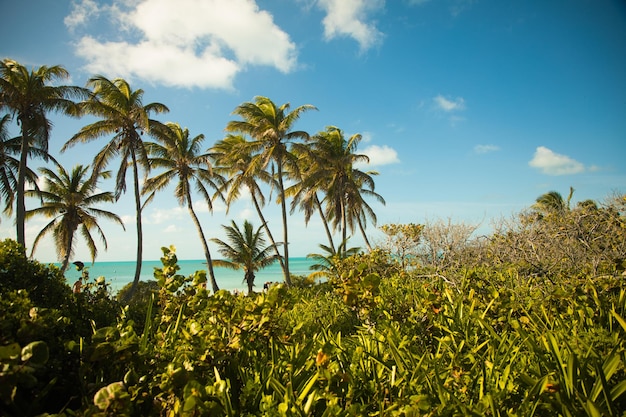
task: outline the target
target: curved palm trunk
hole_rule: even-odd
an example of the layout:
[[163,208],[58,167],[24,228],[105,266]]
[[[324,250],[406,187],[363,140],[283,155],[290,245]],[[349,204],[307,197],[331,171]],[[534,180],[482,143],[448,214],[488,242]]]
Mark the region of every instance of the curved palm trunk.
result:
[[282,175],[282,161],[279,160],[277,164],[278,168],[278,177],[281,196],[281,205],[283,226],[284,252],[284,276],[285,282],[288,286],[292,285],[290,277],[289,264],[288,237],[287,213],[284,188]]
[[26,248],[25,239],[25,199],[24,195],[25,189],[25,180],[27,165],[27,159],[29,148],[29,146],[25,131],[24,122],[25,121],[21,120],[22,130],[21,151],[18,169],[17,199],[16,202],[16,230],[17,242]]
[[133,165],[134,187],[135,197],[136,213],[137,235],[137,248],[136,269],[132,285],[126,297],[126,301],[131,299],[137,289],[142,267],[142,248],[143,244],[142,225],[141,214],[142,210],[141,206],[140,193],[137,164],[134,150],[131,149],[131,156]]
[[265,219],[258,201],[255,196],[251,187],[249,187],[251,196],[256,209],[260,219],[262,223],[267,234],[271,244],[273,245],[275,252],[278,257],[279,262],[282,270],[284,274],[286,274],[285,265],[282,256],[281,256],[275,241],[266,220]]
[[64,274],[68,267],[69,263],[70,255],[72,251],[73,236],[74,232],[72,231],[70,234],[69,232],[66,243],[66,248],[64,258],[62,262],[61,269],[60,267],[61,274]]
[[315,194],[315,202],[317,207],[323,224],[329,241],[330,248],[331,248],[333,253],[336,253],[335,248],[332,236],[332,234],[329,227],[320,202],[318,196],[317,198],[317,194]]
[[365,242],[365,243],[369,253],[370,252],[372,251],[372,248],[365,232],[365,229],[363,225],[360,217],[356,220],[358,220],[358,225]]
[[188,208],[190,214],[195,224],[200,237],[201,242],[203,246],[206,261],[209,272],[209,277],[213,292],[216,293],[219,289],[215,277],[213,265],[208,245],[199,220],[192,207],[192,203],[191,196],[189,192],[187,192],[187,196]]

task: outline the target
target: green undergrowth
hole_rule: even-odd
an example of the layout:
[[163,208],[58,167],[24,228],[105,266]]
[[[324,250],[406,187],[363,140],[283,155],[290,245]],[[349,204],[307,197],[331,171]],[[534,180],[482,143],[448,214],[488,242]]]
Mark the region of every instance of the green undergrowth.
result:
[[[63,307],[38,309],[25,290],[2,290],[2,314],[0,395],[2,415],[35,415],[46,413],[70,416],[161,416],[437,416],[441,415],[544,416],[621,416],[626,408],[626,288],[623,277],[615,275],[551,279],[523,275],[514,267],[484,267],[435,273],[399,270],[381,253],[351,259],[345,268],[325,283],[296,289],[274,284],[268,292],[245,296],[222,291],[213,294],[206,290],[206,274],[202,271],[186,276],[180,275],[175,252],[164,247],[163,268],[155,273],[158,289],[142,294],[142,315],[132,311],[132,307],[117,307],[115,318],[102,325]],[[73,323],[85,319],[92,325],[87,330]],[[64,374],[54,367],[70,359]]]

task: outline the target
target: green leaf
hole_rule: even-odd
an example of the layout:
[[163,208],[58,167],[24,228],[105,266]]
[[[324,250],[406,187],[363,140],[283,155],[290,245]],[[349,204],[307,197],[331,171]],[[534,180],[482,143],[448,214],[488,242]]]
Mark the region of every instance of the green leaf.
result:
[[17,343],[13,343],[8,345],[2,346],[0,346],[0,360],[5,360],[14,359],[18,357],[20,353],[21,349],[19,344]]
[[49,357],[49,351],[46,343],[42,341],[37,341],[29,344],[22,349],[21,356],[22,361],[29,362],[33,365],[43,365],[48,361]]

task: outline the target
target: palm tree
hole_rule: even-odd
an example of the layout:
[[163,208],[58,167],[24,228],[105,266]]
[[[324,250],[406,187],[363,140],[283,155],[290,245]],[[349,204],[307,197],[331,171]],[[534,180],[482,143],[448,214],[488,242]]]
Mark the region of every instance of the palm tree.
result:
[[66,69],[61,66],[44,66],[28,71],[26,67],[13,60],[6,59],[0,62],[0,111],[5,109],[16,118],[21,130],[20,153],[17,176],[16,203],[16,233],[18,242],[25,247],[25,200],[24,195],[28,169],[27,164],[28,157],[32,155],[31,148],[35,147],[41,149],[47,156],[49,138],[52,125],[47,118],[47,113],[51,111],[59,111],[67,115],[78,116],[79,114],[76,103],[70,99],[81,99],[87,96],[87,90],[74,86],[61,86],[53,85],[55,81],[66,79],[70,76]]
[[329,244],[328,249],[335,253],[335,247],[332,234],[322,207],[321,202],[318,196],[319,191],[324,192],[320,184],[314,180],[318,159],[308,144],[298,144],[293,148],[292,152],[297,158],[295,165],[290,166],[289,172],[289,176],[295,183],[286,190],[286,195],[292,197],[291,208],[292,215],[297,207],[304,213],[305,225],[307,225],[314,212],[317,210],[325,230]]
[[[13,210],[13,205],[17,188],[19,165],[19,159],[14,157],[14,155],[19,155],[21,148],[21,137],[9,138],[8,127],[8,122],[11,120],[8,114],[0,119],[0,194],[3,198],[5,202],[4,213],[10,216]],[[27,166],[25,174],[26,176],[25,180],[31,184],[38,191],[37,177],[39,176]],[[53,162],[57,162],[54,158],[41,149],[32,146],[29,150],[30,156],[38,156],[51,159]]]
[[[342,131],[338,127],[328,126],[326,130],[315,135],[309,143],[310,150],[309,154],[313,162],[305,173],[303,188],[321,189],[325,192],[324,202],[326,207],[326,216],[335,229],[340,228],[343,242],[348,241],[347,230],[353,231],[358,224],[368,247],[370,247],[363,225],[368,217],[375,222],[376,217],[372,209],[364,200],[364,195],[372,196],[384,204],[384,199],[378,194],[374,192],[374,182],[372,176],[378,174],[374,171],[363,172],[353,166],[359,162],[369,162],[367,155],[356,153],[362,135],[356,134],[346,140]],[[347,248],[343,244],[344,252]]]
[[229,243],[216,238],[211,239],[219,245],[219,251],[227,260],[216,260],[214,265],[237,270],[244,269],[244,281],[247,285],[248,289],[248,294],[252,294],[255,277],[255,272],[265,267],[270,265],[279,258],[279,255],[273,254],[274,250],[273,245],[265,246],[265,241],[262,230],[262,226],[254,231],[251,223],[246,220],[243,225],[243,230],[240,230],[235,221],[231,221],[231,226],[224,226]]
[[[212,199],[207,186],[215,190],[219,190],[224,180],[213,170],[209,154],[200,154],[200,148],[205,136],[201,134],[191,138],[187,128],[183,129],[178,123],[167,123],[169,131],[159,139],[160,143],[146,143],[150,159],[150,168],[163,168],[165,171],[147,180],[144,185],[143,193],[152,193],[148,200],[158,191],[163,189],[172,182],[177,182],[173,193],[181,206],[186,206],[196,226],[203,248],[209,271],[209,275],[213,291],[218,292],[219,288],[216,281],[210,251],[199,220],[193,208],[191,190],[193,184],[196,191],[202,195],[210,210],[213,210]],[[216,196],[223,198],[221,192],[217,191]]]
[[275,180],[268,171],[259,167],[259,159],[254,159],[248,142],[242,135],[227,135],[224,139],[217,142],[211,149],[211,155],[215,162],[216,170],[228,178],[223,185],[222,190],[227,191],[225,201],[227,205],[227,213],[234,201],[239,198],[243,189],[247,189],[267,235],[276,252],[281,268],[285,275],[285,265],[279,252],[278,247],[265,218],[262,209],[266,200],[259,183],[265,183],[274,186]]
[[317,263],[310,266],[310,269],[315,271],[308,276],[311,278],[327,277],[337,273],[337,268],[341,261],[346,258],[358,254],[360,251],[360,247],[355,247],[347,248],[347,242],[343,241],[337,250],[328,246],[321,244],[319,246],[325,253],[312,253],[307,255],[307,258],[317,261]]
[[237,107],[233,113],[241,117],[242,121],[232,121],[227,124],[226,130],[230,132],[248,134],[253,140],[250,145],[256,159],[260,160],[260,167],[264,169],[273,163],[272,172],[275,168],[282,214],[285,274],[284,278],[287,285],[292,285],[289,273],[288,231],[283,170],[286,159],[291,158],[288,147],[288,142],[298,139],[308,139],[309,135],[303,131],[291,131],[292,127],[304,112],[316,108],[311,105],[302,105],[289,112],[289,102],[278,107],[269,98],[258,96],[254,102],[246,102]]
[[15,149],[15,141],[9,138],[8,127],[8,122],[11,120],[8,114],[0,119],[0,194],[5,202],[5,207],[2,211],[9,216],[12,212],[14,198],[17,187],[17,173],[20,161],[12,156],[19,153],[19,149]]
[[567,199],[565,200],[559,192],[555,191],[551,191],[541,195],[536,199],[536,202],[533,206],[533,208],[541,213],[545,214],[552,213],[563,213],[570,210],[570,205],[571,199],[575,190],[573,187],[570,187],[570,191]]
[[27,190],[26,195],[39,197],[43,202],[41,207],[26,212],[27,220],[37,215],[44,215],[52,219],[38,234],[33,244],[32,253],[36,250],[38,244],[45,235],[52,233],[61,265],[61,272],[65,271],[74,252],[75,233],[79,229],[86,242],[91,255],[92,262],[94,262],[97,254],[97,249],[91,231],[97,230],[106,250],[107,246],[106,238],[96,218],[103,218],[117,222],[124,228],[123,222],[116,214],[94,207],[99,204],[113,202],[114,198],[112,192],[97,192],[97,179],[107,179],[111,174],[107,171],[101,172],[94,176],[88,172],[89,166],[76,165],[69,174],[60,164],[56,163],[58,174],[47,168],[39,169],[47,183],[47,190]]
[[79,142],[86,142],[109,135],[113,135],[110,141],[98,152],[93,161],[94,174],[98,173],[106,167],[112,158],[120,156],[120,163],[117,173],[114,194],[116,201],[126,190],[126,175],[128,166],[132,168],[136,215],[137,241],[136,268],[132,287],[127,298],[131,299],[139,281],[141,272],[143,240],[141,214],[143,209],[139,183],[139,168],[143,168],[144,178],[148,177],[149,165],[147,151],[141,136],[145,133],[156,138],[165,133],[167,127],[161,123],[148,117],[153,113],[163,113],[169,111],[165,105],[158,103],[143,104],[143,89],[132,90],[128,82],[122,79],[110,80],[102,76],[95,76],[89,80],[87,85],[92,88],[93,94],[89,99],[80,103],[83,111],[87,114],[93,115],[102,119],[84,127],[63,146],[62,152]]

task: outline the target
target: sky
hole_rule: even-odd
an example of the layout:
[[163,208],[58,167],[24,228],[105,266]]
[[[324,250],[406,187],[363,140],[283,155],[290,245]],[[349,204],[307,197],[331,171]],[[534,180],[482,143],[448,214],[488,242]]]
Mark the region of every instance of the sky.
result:
[[[304,113],[293,128],[314,134],[335,125],[348,137],[358,133],[363,138],[357,151],[371,158],[361,169],[377,171],[375,191],[385,199],[386,205],[370,200],[380,226],[389,223],[424,223],[442,220],[476,225],[479,233],[488,233],[498,219],[507,218],[532,205],[538,196],[554,189],[566,197],[570,186],[575,188],[573,202],[588,199],[601,201],[615,192],[626,193],[626,3],[619,0],[233,0],[30,0],[26,1],[0,0],[0,59],[11,58],[30,68],[46,65],[63,65],[72,76],[63,83],[84,86],[93,75],[127,79],[133,89],[144,89],[144,103],[161,102],[171,110],[154,118],[187,127],[192,135],[204,134],[206,149],[225,136],[224,128],[238,105],[264,95],[279,105],[290,102],[291,108],[310,103],[318,109]],[[144,211],[144,260],[159,259],[162,246],[175,245],[180,259],[203,259],[199,238],[186,209],[178,206],[171,189],[163,191]],[[134,199],[130,191],[114,204],[103,206],[123,218],[127,230],[102,220],[109,249],[98,242],[98,261],[133,260],[135,255]],[[92,120],[50,114],[53,125],[49,150],[69,170],[76,164],[88,165],[108,138],[78,145],[60,154],[61,145]],[[245,197],[228,209],[216,201],[212,214],[198,198],[194,204],[207,236],[225,239],[222,225],[249,219],[256,227],[260,224],[250,200]],[[320,251],[318,244],[327,243],[319,219],[313,217],[307,226],[297,211],[289,219],[291,256],[301,256]],[[265,211],[274,235],[283,233],[275,191]],[[57,261],[52,241],[44,239],[33,255],[43,262]],[[36,218],[27,223],[27,247],[49,219]],[[16,237],[13,219],[1,218],[0,237]],[[78,239],[75,260],[90,260],[84,244]],[[373,224],[367,227],[375,242],[383,237]],[[363,246],[358,233],[350,240],[350,246]],[[44,166],[44,161],[32,160],[30,167]],[[28,200],[27,208],[36,208],[37,200]],[[101,183],[102,190],[112,190],[113,184]],[[210,245],[214,257],[219,257],[214,243]],[[119,160],[108,167],[115,172]]]

